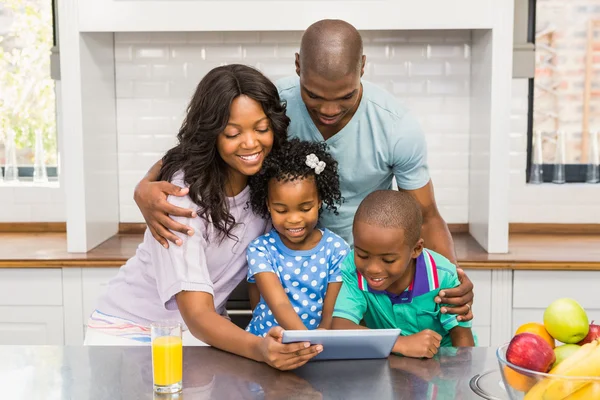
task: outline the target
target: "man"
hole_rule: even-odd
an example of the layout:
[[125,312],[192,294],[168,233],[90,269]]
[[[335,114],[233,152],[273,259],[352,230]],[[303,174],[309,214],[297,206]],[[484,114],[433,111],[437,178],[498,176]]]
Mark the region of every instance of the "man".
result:
[[[437,207],[432,183],[428,170],[425,137],[415,119],[386,91],[370,83],[361,81],[366,61],[360,34],[352,25],[340,20],[323,20],[315,23],[306,30],[302,38],[300,51],[295,60],[297,77],[284,78],[277,83],[281,97],[287,104],[287,114],[291,121],[288,134],[303,140],[326,141],[331,153],[337,160],[344,203],[338,210],[338,215],[324,211],[321,217],[321,224],[338,234],[352,244],[352,220],[359,203],[374,190],[391,189],[394,177],[399,189],[407,192],[417,200],[423,213],[423,237],[427,247],[443,255],[456,264],[456,257],[450,232]],[[179,209],[165,202],[167,195],[187,194],[166,182],[155,182],[160,166],[160,161],[137,186],[134,197],[154,237],[166,246],[169,240],[179,245],[181,241],[168,230],[188,232],[189,228],[173,221],[168,215],[193,216],[193,210]],[[459,269],[460,286],[441,292],[436,301],[456,306],[441,311],[460,315],[459,320],[472,320],[471,306],[473,297],[471,280]]]

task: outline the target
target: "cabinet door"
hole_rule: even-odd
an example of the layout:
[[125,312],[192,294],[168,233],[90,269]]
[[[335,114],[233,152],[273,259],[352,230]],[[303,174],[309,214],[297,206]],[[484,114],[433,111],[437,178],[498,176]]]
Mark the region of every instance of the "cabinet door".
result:
[[466,274],[473,283],[475,296],[473,306],[473,332],[477,334],[479,347],[486,347],[490,345],[491,319],[491,270],[477,269],[465,269]]
[[0,345],[64,345],[63,307],[58,306],[0,306]]

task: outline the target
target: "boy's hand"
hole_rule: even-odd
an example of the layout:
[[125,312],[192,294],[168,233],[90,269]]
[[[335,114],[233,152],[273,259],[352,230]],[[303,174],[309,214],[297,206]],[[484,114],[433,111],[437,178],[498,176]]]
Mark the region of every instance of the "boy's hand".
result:
[[144,218],[153,236],[163,247],[168,248],[168,240],[180,246],[183,241],[170,231],[176,231],[192,236],[194,231],[189,227],[173,220],[169,215],[191,218],[197,217],[194,210],[181,208],[170,204],[167,200],[168,195],[181,196],[185,196],[188,192],[188,188],[183,188],[165,181],[152,182],[144,178],[136,187],[134,193],[134,199]]
[[407,336],[402,336],[398,338],[394,347],[393,351],[408,357],[421,358],[431,358],[437,354],[442,338],[437,332],[427,329],[426,329],[418,333]]
[[461,268],[457,268],[457,272],[460,285],[451,289],[444,289],[440,291],[438,296],[434,299],[437,304],[447,304],[455,307],[441,307],[441,313],[456,314],[460,316],[456,317],[458,321],[469,321],[473,319],[473,314],[471,309],[473,302],[474,295],[473,290],[473,284]]

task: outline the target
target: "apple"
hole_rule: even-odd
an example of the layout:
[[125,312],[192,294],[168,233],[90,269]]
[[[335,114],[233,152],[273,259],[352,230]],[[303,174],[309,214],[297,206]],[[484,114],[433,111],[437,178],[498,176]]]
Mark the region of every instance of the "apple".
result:
[[548,372],[556,360],[556,356],[550,345],[542,338],[535,334],[525,332],[514,336],[510,342],[506,351],[506,360],[517,366],[531,370],[544,373]]
[[549,334],[560,342],[567,344],[574,344],[579,342],[586,337],[589,331],[589,320],[585,311],[581,305],[575,300],[568,298],[561,298],[552,302],[546,309],[543,317],[544,325]]
[[588,343],[589,343],[597,339],[600,339],[600,325],[595,325],[593,320],[589,326],[589,331],[585,338],[581,340],[581,341],[576,344],[581,345]]
[[580,346],[576,344],[564,344],[564,345],[556,347],[554,350],[556,358],[556,360],[552,368],[556,367],[560,363],[571,355],[576,352],[580,349]]

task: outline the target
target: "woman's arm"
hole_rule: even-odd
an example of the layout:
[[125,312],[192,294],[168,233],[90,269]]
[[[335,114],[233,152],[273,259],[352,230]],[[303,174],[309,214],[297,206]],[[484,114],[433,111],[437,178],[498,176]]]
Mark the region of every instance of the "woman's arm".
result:
[[452,342],[453,347],[471,347],[475,346],[473,334],[471,329],[466,327],[456,326],[450,330],[450,335]]
[[332,316],[334,307],[336,300],[341,288],[342,282],[329,282],[327,288],[327,290],[323,305],[321,321],[318,328],[325,329],[331,329],[332,325]]
[[217,314],[214,308],[213,298],[209,293],[201,292],[181,291],[175,297],[178,308],[186,324],[194,336],[208,344],[219,349],[267,364],[281,370],[287,370],[299,367],[322,351],[322,345],[311,346],[307,343],[284,344],[280,343],[283,329],[279,327],[271,329],[265,339],[255,336],[241,329],[227,319]]
[[284,290],[278,277],[274,272],[262,272],[253,275],[261,295],[274,315],[279,325],[285,329],[292,330],[308,330],[305,326],[291,304],[287,295]]

